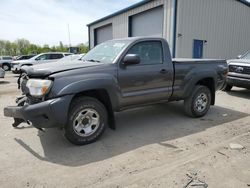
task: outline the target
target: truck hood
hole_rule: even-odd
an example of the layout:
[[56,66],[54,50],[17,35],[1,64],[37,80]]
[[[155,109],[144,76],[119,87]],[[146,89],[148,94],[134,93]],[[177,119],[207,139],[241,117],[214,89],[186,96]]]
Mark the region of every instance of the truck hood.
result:
[[45,77],[55,73],[63,72],[65,71],[77,69],[91,67],[95,66],[99,66],[103,64],[103,63],[92,62],[84,61],[86,62],[80,61],[75,61],[73,62],[61,62],[63,63],[57,62],[49,63],[31,66],[23,66],[21,69],[21,71],[26,73],[29,77]]
[[227,63],[250,63],[250,59],[229,59],[231,60],[227,60]]

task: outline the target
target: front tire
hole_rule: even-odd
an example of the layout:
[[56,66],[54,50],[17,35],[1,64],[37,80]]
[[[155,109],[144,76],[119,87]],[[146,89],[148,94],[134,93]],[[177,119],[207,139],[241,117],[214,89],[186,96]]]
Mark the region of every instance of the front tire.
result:
[[96,99],[91,97],[81,97],[73,100],[69,113],[69,115],[67,124],[65,128],[65,135],[68,140],[72,143],[76,145],[84,145],[92,143],[96,141],[103,134],[107,124],[107,111],[104,105]]
[[11,69],[10,65],[5,63],[5,64],[2,65],[3,70],[7,71],[11,70]]
[[205,115],[209,109],[211,104],[211,91],[206,86],[198,85],[197,84],[194,89],[191,95],[191,96],[184,100],[184,106],[186,114],[192,117],[201,117]]

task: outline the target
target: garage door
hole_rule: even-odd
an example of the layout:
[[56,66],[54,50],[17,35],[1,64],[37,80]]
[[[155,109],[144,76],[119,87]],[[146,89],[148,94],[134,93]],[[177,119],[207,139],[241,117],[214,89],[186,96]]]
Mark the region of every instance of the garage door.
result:
[[162,6],[160,7],[154,8],[130,17],[129,24],[130,27],[129,32],[130,32],[129,35],[130,37],[139,36],[162,36],[163,34],[163,8]]
[[97,45],[108,40],[111,40],[113,38],[112,31],[112,24],[111,24],[95,29],[95,45]]

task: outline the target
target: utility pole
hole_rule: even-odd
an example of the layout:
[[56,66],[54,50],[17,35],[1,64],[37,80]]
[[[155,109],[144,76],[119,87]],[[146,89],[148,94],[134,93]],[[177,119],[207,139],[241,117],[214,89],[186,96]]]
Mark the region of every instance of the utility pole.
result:
[[70,34],[69,23],[68,25],[68,33],[69,45],[69,49],[71,46],[71,41]]

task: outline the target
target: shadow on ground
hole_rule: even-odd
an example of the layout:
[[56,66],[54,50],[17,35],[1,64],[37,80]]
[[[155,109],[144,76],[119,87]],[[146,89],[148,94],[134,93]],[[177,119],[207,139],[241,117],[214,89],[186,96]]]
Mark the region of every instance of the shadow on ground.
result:
[[0,85],[9,84],[11,82],[7,81],[0,81]]
[[241,98],[250,99],[250,90],[244,89],[240,90],[232,90],[226,93],[229,94],[231,96],[240,97]]
[[89,145],[83,146],[75,146],[69,143],[62,135],[62,131],[55,129],[47,129],[45,133],[39,131],[38,133],[44,152],[44,156],[39,155],[35,150],[37,148],[33,148],[19,139],[15,140],[34,156],[41,160],[68,166],[81,166],[86,164],[103,160],[128,152],[147,145],[157,143],[161,144],[166,141],[182,137],[200,132],[212,127],[218,126],[224,123],[232,121],[248,116],[248,114],[216,106],[212,107],[208,114],[205,117],[196,119],[185,116],[182,110],[182,103],[170,103],[168,104],[164,104],[135,109],[119,113],[116,114],[117,126],[117,130],[115,131],[108,129],[106,131],[99,141]]

